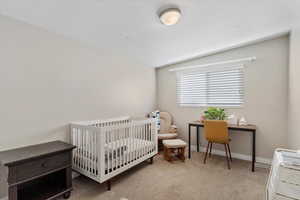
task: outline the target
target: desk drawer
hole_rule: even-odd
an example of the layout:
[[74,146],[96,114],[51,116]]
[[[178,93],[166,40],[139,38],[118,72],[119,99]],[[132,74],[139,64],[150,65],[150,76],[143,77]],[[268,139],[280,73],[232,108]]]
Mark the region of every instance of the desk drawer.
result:
[[11,183],[22,181],[36,176],[42,175],[52,170],[55,170],[61,167],[68,166],[66,165],[71,165],[71,158],[72,154],[69,152],[63,152],[65,153],[61,153],[41,158],[41,159],[34,160],[15,166],[15,176],[12,178],[16,180],[10,180],[10,184]]

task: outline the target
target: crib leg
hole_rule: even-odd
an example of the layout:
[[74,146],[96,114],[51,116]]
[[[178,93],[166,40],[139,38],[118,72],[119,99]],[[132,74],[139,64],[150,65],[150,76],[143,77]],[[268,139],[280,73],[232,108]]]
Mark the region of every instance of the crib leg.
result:
[[107,190],[110,191],[111,189],[111,180],[107,180],[109,181],[106,181],[107,186]]
[[153,157],[151,157],[150,160],[150,164],[153,164]]

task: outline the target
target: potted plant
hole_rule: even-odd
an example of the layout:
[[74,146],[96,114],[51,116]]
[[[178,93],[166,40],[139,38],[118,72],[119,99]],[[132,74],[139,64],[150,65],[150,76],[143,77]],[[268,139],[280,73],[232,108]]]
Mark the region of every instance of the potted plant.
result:
[[214,107],[209,107],[205,112],[204,110],[204,115],[202,117],[201,121],[206,120],[226,120],[227,116],[225,110],[226,109]]

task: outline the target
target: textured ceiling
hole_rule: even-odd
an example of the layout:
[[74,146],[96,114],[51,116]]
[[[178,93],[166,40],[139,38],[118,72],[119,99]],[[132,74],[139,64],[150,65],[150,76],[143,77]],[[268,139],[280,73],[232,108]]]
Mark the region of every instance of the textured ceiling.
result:
[[[236,43],[258,38],[266,35],[290,29],[294,26],[299,17],[300,0],[228,0],[224,1],[216,0],[95,0],[28,0],[24,1],[16,0],[0,0],[0,14],[8,16],[35,25],[42,27],[48,30],[83,42],[96,47],[104,54],[127,56],[143,65],[155,67],[174,62]],[[162,26],[157,17],[157,10],[168,4],[174,4],[180,7],[182,11],[182,18],[176,26]]]

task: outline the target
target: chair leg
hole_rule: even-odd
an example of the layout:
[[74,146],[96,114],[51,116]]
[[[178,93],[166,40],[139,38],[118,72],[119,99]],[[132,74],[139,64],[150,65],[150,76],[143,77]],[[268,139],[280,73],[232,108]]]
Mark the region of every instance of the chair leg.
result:
[[186,147],[183,147],[182,151],[183,161],[184,163],[185,161],[186,158],[185,157],[185,151]]
[[158,154],[160,154],[160,151],[164,151],[164,146],[162,141],[164,140],[158,140]]
[[232,158],[231,154],[230,145],[228,143],[227,146],[229,153],[230,160],[232,163]]
[[183,148],[178,148],[178,156],[181,161],[185,162],[185,147],[181,147]]
[[206,162],[207,156],[209,149],[210,142],[208,142],[205,155],[204,160],[204,165]]
[[169,161],[169,149],[166,147],[164,147],[164,150],[165,160]]
[[174,149],[172,149],[165,147],[165,150],[166,154],[165,152],[166,158],[166,160],[170,162],[172,162],[173,158],[172,157],[172,151],[173,153]]
[[230,169],[230,163],[227,150],[227,146],[228,145],[224,144],[226,156],[227,161],[228,169]]
[[212,151],[212,147],[213,143],[211,142],[210,144],[209,157],[211,157]]

